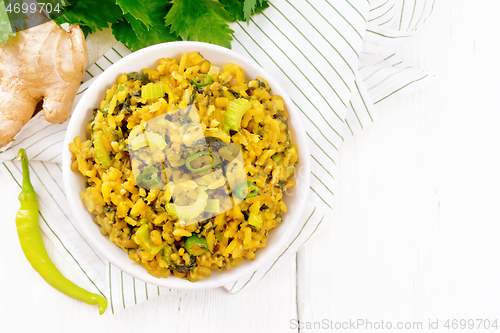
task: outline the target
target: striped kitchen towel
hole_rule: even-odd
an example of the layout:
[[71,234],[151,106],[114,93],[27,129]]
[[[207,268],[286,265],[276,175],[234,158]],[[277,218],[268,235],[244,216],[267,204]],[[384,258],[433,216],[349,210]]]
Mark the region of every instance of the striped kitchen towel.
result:
[[[392,49],[399,40],[411,37],[426,20],[435,8],[435,0],[271,0],[270,7],[261,14],[252,17],[249,24],[237,22],[230,25],[234,31],[232,49],[258,63],[280,82],[292,98],[292,102],[300,110],[309,140],[312,162],[312,175],[308,203],[299,226],[288,244],[274,261],[244,278],[224,287],[231,293],[236,293],[260,280],[274,267],[295,253],[322,225],[326,225],[333,217],[332,205],[338,152],[344,140],[370,125],[377,116],[376,106],[392,98],[413,92],[433,78],[430,74],[402,63]],[[106,296],[109,302],[109,312],[113,313],[169,291],[137,280],[116,269],[91,248],[75,227],[62,186],[61,157],[66,124],[56,125],[48,124],[39,113],[24,128],[12,143],[0,152],[1,170],[15,188],[19,189],[22,177],[20,166],[14,159],[18,148],[26,148],[31,161],[32,181],[39,196],[40,205],[41,229],[88,283],[88,289]],[[96,76],[130,52],[124,45],[118,44],[86,71],[85,79],[78,93],[75,104]]]

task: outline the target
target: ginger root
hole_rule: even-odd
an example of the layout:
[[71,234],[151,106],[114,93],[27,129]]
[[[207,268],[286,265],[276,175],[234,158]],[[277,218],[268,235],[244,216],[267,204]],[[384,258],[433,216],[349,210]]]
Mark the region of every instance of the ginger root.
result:
[[62,123],[70,117],[73,102],[79,86],[83,78],[86,57],[85,52],[85,41],[81,29],[76,25],[72,25],[67,32],[52,21],[50,21],[30,29],[19,32],[5,43],[0,45],[0,147],[4,146],[11,141],[32,116],[38,103],[43,100],[43,114],[46,120],[52,123]]

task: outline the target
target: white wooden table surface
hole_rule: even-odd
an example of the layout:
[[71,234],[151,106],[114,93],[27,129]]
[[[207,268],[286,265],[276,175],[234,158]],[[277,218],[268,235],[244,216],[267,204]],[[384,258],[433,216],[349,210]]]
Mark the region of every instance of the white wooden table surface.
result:
[[[14,220],[19,204],[17,200],[18,190],[12,190],[0,174],[0,209],[2,213],[2,265],[0,276],[0,332],[122,332],[298,332],[297,318],[301,321],[300,331],[333,331],[336,325],[344,325],[343,331],[372,331],[390,323],[395,331],[415,331],[418,327],[396,330],[397,325],[422,325],[421,331],[428,331],[429,321],[439,325],[439,331],[449,331],[444,326],[447,319],[482,319],[500,322],[500,161],[500,43],[498,24],[499,1],[440,0],[435,12],[417,36],[402,43],[398,48],[407,63],[442,74],[433,83],[413,95],[384,105],[379,121],[359,135],[345,142],[341,151],[334,221],[313,238],[295,257],[279,265],[258,284],[233,296],[220,289],[201,291],[176,291],[110,316],[98,316],[96,308],[68,298],[49,287],[28,264],[19,246]],[[83,282],[47,241],[49,255],[64,274],[77,283]]]

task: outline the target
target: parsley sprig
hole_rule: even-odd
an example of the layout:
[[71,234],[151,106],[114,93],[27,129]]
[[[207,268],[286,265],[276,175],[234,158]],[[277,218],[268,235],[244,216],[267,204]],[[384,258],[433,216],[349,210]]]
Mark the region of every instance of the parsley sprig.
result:
[[[229,27],[228,23],[239,21],[249,22],[251,15],[261,12],[269,6],[269,0],[66,0],[63,14],[55,20],[58,24],[67,23],[80,25],[85,35],[111,26],[115,38],[125,44],[133,51],[152,45],[164,42],[180,40],[194,40],[216,44],[230,48],[233,30]],[[7,16],[1,11],[6,9],[0,4],[0,43],[6,41],[12,33]]]

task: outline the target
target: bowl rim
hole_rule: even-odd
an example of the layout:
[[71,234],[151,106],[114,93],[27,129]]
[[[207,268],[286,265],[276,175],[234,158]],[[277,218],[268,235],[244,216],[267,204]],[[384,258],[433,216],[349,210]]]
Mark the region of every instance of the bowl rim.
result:
[[[129,54],[113,64],[98,76],[94,80],[84,93],[74,109],[65,135],[62,159],[62,168],[64,188],[71,211],[75,213],[76,227],[94,250],[117,268],[139,280],[156,286],[174,289],[207,289],[223,286],[249,275],[271,261],[279,259],[278,253],[284,249],[293,236],[293,232],[300,221],[307,199],[310,186],[311,160],[306,132],[299,112],[286,91],[267,71],[253,61],[234,51],[217,45],[200,42],[182,41],[178,41],[154,45]],[[110,86],[109,82],[116,83],[116,78],[124,72],[120,67],[136,65],[138,72],[147,66],[140,66],[142,56],[156,54],[156,63],[163,57],[176,57],[180,54],[190,52],[190,50],[202,52],[214,52],[236,60],[223,60],[218,62],[222,63],[233,62],[241,66],[246,72],[249,68],[265,78],[275,93],[283,97],[289,117],[293,119],[291,129],[293,133],[294,141],[299,147],[299,162],[301,170],[304,174],[300,177],[301,191],[297,194],[300,198],[293,216],[286,213],[282,223],[287,221],[288,225],[282,236],[272,246],[268,244],[258,252],[255,260],[246,260],[241,264],[224,272],[211,271],[219,275],[205,278],[195,283],[173,276],[166,278],[157,278],[151,275],[140,265],[128,257],[124,251],[128,264],[123,260],[116,260],[115,255],[109,252],[91,229],[89,222],[98,229],[98,226],[84,215],[90,214],[84,206],[80,198],[79,191],[75,191],[71,185],[77,177],[82,179],[83,175],[71,172],[71,159],[72,155],[69,149],[69,143],[73,142],[74,137],[81,134],[81,121],[88,121],[84,117],[93,107],[86,104],[87,98]],[[103,240],[110,243],[118,249],[122,250],[110,241],[105,236],[101,236]],[[137,270],[133,266],[140,267],[144,273],[138,274],[141,270]],[[212,59],[212,63],[218,63]]]

